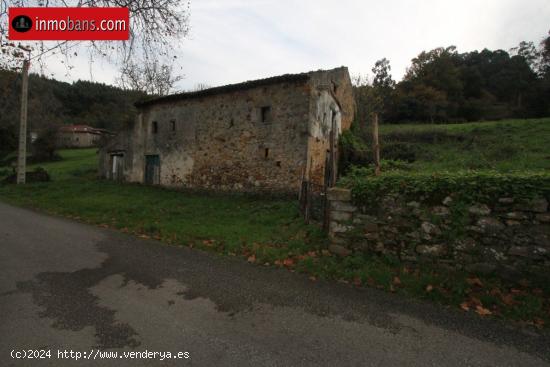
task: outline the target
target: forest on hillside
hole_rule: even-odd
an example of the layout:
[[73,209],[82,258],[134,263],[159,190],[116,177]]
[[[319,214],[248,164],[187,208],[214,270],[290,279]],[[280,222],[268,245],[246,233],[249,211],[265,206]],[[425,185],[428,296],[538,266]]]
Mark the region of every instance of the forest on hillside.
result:
[[[29,130],[42,130],[66,124],[84,124],[99,128],[104,128],[116,131],[134,118],[136,111],[133,103],[145,97],[143,93],[119,88],[105,84],[79,80],[71,84],[43,77],[32,73],[29,77],[28,117]],[[17,127],[19,123],[21,79],[20,74],[5,70],[0,70],[0,153],[12,151],[16,147],[17,137]]]
[[374,76],[370,79],[360,76],[354,77],[355,91],[358,109],[357,118],[359,125],[366,124],[373,112],[377,112],[383,123],[439,123],[494,120],[509,118],[529,118],[550,116],[550,33],[539,42],[524,41],[510,51],[483,49],[485,50],[460,53],[455,46],[437,48],[429,51],[423,51],[413,59],[402,81],[396,82],[391,75],[390,61],[384,58],[376,62],[372,70]]

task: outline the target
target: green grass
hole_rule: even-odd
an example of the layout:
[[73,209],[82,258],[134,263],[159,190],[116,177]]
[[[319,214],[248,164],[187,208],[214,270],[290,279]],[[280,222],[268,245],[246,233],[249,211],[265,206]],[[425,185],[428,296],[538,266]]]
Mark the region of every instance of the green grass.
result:
[[550,170],[550,118],[543,119],[513,120],[438,125],[424,124],[415,125],[409,124],[398,125],[386,124],[380,127],[381,140],[383,145],[390,145],[397,142],[406,144],[408,149],[413,150],[416,157],[415,161],[410,164],[410,170],[420,172],[432,172],[462,170],[495,170],[500,172],[523,171],[542,171]]
[[63,160],[29,166],[29,171],[35,166],[44,167],[50,174],[53,182],[28,184],[23,186],[8,185],[0,188],[0,197],[9,202],[69,217],[78,217],[90,223],[122,229],[129,232],[153,237],[180,244],[197,244],[212,240],[225,251],[237,251],[241,247],[248,247],[256,243],[265,243],[284,247],[296,241],[304,242],[311,236],[320,236],[316,226],[306,226],[300,218],[296,202],[289,200],[272,200],[240,195],[202,194],[176,191],[140,185],[122,184],[94,179],[97,172],[97,157],[94,149],[60,151]]
[[[31,171],[37,167],[41,167],[47,170],[51,177],[55,181],[70,180],[82,175],[93,176],[97,171],[97,148],[91,148],[87,149],[67,149],[59,150],[58,152],[62,159],[61,161],[45,162],[27,165],[27,171]],[[0,171],[4,171],[8,174],[12,172],[10,167],[0,167]],[[2,179],[1,174],[0,179]],[[12,156],[13,154],[8,155]]]
[[327,249],[328,242],[318,225],[304,225],[296,201],[235,194],[209,194],[170,190],[134,184],[121,184],[97,179],[97,158],[96,149],[60,150],[61,161],[31,165],[29,170],[40,165],[50,173],[53,182],[18,185],[0,185],[0,200],[103,227],[107,227],[145,238],[154,238],[171,245],[188,246],[226,255],[243,257],[253,264],[277,266],[308,274],[312,280],[320,279],[337,280],[359,286],[370,286],[455,307],[468,302],[473,312],[478,301],[497,317],[528,322],[540,326],[550,324],[550,289],[540,289],[535,286],[522,287],[519,293],[514,293],[514,304],[510,306],[502,303],[502,295],[508,295],[519,285],[501,282],[497,279],[481,278],[485,287],[472,287],[468,282],[470,275],[459,272],[443,272],[426,264],[410,270],[395,259],[362,254],[357,254],[344,258],[332,255]]

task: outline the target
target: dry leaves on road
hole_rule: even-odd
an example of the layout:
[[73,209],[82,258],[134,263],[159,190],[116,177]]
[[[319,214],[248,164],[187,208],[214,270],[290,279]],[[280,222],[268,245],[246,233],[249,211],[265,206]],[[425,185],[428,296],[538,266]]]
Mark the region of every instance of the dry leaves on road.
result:
[[291,267],[294,266],[294,260],[290,258],[286,258],[288,259],[283,260],[283,265],[287,267]]
[[487,309],[482,306],[478,305],[477,307],[476,305],[476,313],[477,313],[482,316],[485,316],[490,315],[493,313],[488,309]]

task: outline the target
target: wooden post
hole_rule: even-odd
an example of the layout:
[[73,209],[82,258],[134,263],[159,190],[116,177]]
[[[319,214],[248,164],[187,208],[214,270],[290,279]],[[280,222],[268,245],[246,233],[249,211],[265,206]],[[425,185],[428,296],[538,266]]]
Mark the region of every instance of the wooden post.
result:
[[25,184],[26,180],[26,161],[27,129],[27,112],[28,90],[28,72],[30,61],[25,59],[23,62],[22,75],[22,83],[21,106],[20,121],[18,154],[17,175],[17,184]]
[[329,144],[330,148],[325,161],[325,176],[323,192],[324,193],[323,206],[323,229],[328,231],[330,222],[330,209],[328,199],[328,189],[336,186],[337,176],[337,148],[338,150],[337,141],[338,133],[336,123],[336,115],[333,110],[331,116],[331,129],[329,137]]
[[376,176],[379,176],[381,172],[380,165],[380,156],[379,135],[378,114],[374,112],[373,119],[373,151],[374,155],[375,173]]
[[330,162],[331,178],[329,187],[333,187],[336,186],[337,176],[337,163],[338,155],[337,157],[338,146],[337,144],[338,134],[336,122],[336,114],[333,110],[332,115],[331,129],[330,138]]

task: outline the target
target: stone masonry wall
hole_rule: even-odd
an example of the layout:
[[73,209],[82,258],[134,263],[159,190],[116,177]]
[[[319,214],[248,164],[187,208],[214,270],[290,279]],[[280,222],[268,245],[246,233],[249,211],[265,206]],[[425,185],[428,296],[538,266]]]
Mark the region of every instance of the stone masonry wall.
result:
[[[306,161],[310,91],[306,82],[289,82],[276,85],[261,87],[212,96],[157,104],[144,109],[135,125],[130,144],[134,159],[129,164],[127,175],[130,181],[142,182],[145,155],[160,155],[160,185],[175,187],[210,188],[218,190],[248,191],[263,188],[281,191],[298,191]],[[268,121],[261,121],[261,107],[270,107]],[[152,122],[158,123],[158,133],[152,133]]]
[[159,169],[155,169],[155,182],[163,186],[208,189],[227,191],[273,191],[297,194],[300,190],[302,180],[309,180],[322,186],[330,130],[334,121],[339,132],[348,128],[353,117],[353,101],[352,88],[347,68],[342,67],[332,70],[282,76],[216,88],[195,93],[167,96],[139,105],[140,113],[132,125],[100,150],[100,177],[108,178],[112,153],[123,156],[123,181],[143,183],[145,175],[146,156],[158,156]]
[[369,252],[394,256],[406,262],[432,262],[448,267],[479,273],[496,273],[502,277],[517,278],[526,274],[550,280],[550,216],[548,198],[537,198],[523,203],[511,197],[503,197],[491,205],[476,203],[465,205],[456,203],[450,195],[437,205],[428,205],[422,202],[401,200],[397,197],[381,197],[375,209],[353,205],[351,191],[346,189],[333,188],[327,193],[330,204],[330,227],[329,234],[332,243],[330,250],[343,256],[356,252]]

